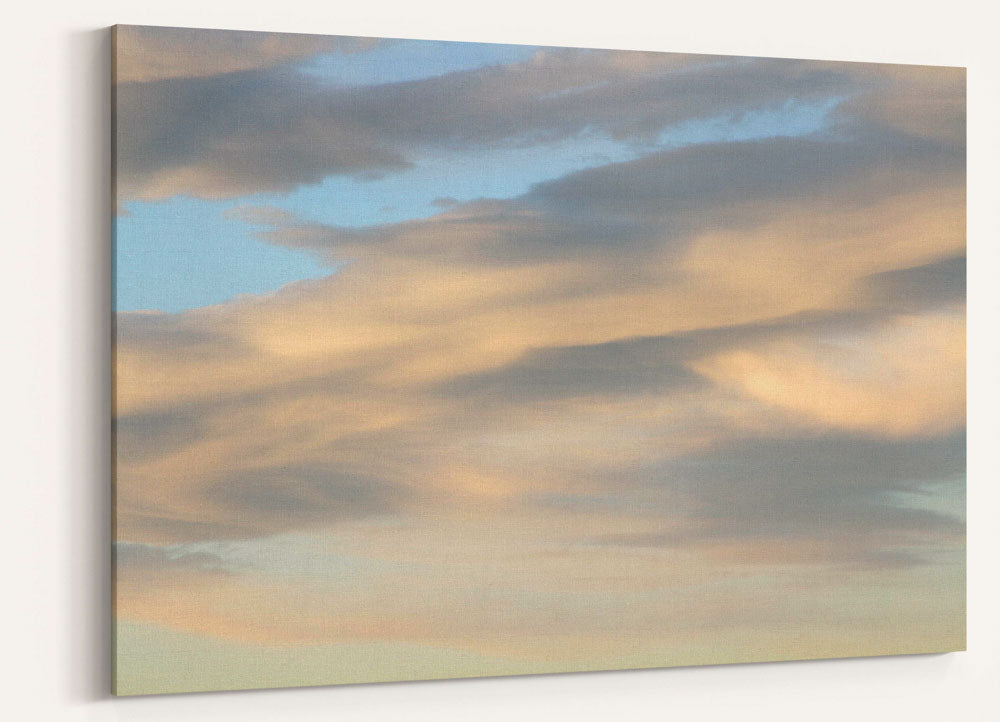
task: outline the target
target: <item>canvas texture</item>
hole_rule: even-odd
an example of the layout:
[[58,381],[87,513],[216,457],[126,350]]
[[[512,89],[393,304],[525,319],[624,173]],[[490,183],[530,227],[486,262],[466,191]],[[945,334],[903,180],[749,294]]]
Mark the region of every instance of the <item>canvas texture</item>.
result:
[[124,695],[938,652],[965,648],[965,70],[956,68],[171,28],[119,26],[113,29],[114,237],[114,693]]

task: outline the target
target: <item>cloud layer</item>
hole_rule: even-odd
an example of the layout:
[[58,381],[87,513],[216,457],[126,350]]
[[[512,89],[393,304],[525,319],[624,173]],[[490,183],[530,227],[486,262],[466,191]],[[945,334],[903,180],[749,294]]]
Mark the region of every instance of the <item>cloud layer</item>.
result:
[[[596,51],[541,49],[528,61],[362,88],[339,87],[299,71],[297,60],[331,50],[312,38],[254,38],[189,72],[156,73],[154,60],[133,60],[119,87],[119,199],[247,196],[230,218],[255,225],[269,243],[310,250],[331,267],[331,276],[178,314],[122,313],[117,318],[116,372],[118,611],[120,619],[251,645],[409,643],[542,667],[585,668],[790,656],[870,653],[873,649],[910,651],[963,645],[965,370],[964,75],[960,70]],[[375,226],[336,228],[260,202],[251,194],[292,189],[337,174],[393,173],[436,152],[543,143],[597,132],[637,148],[635,158],[569,173],[513,197],[442,203],[436,215]],[[815,134],[664,146],[653,141],[679,123],[833,98],[831,121]],[[153,58],[167,38],[134,55]]]

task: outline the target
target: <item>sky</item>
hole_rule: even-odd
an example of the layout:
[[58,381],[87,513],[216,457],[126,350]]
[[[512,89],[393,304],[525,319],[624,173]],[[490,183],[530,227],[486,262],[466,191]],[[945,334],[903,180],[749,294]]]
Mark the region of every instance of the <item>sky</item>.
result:
[[965,77],[963,69],[659,53],[118,26],[116,33],[115,402],[116,454],[116,690],[128,694],[945,651],[965,648]]

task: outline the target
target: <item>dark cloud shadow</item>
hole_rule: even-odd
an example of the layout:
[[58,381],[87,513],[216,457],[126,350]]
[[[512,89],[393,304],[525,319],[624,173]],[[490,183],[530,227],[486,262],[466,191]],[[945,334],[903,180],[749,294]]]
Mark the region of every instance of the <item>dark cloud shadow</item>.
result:
[[[646,491],[646,512],[659,507],[663,513],[695,522],[681,531],[612,534],[598,539],[597,543],[641,547],[669,547],[695,544],[775,542],[786,546],[789,558],[800,561],[802,544],[811,544],[812,561],[890,567],[922,563],[924,557],[909,547],[953,545],[964,540],[965,520],[941,512],[899,503],[897,494],[920,494],[927,486],[961,479],[965,472],[965,432],[914,439],[882,439],[838,433],[782,438],[748,438],[620,474],[604,481],[608,487]],[[773,557],[780,558],[783,550],[778,546]]]
[[539,349],[514,362],[495,370],[461,376],[438,386],[436,391],[445,395],[504,403],[584,397],[620,397],[644,394],[660,394],[675,389],[701,385],[701,379],[681,364],[683,339],[667,336],[654,339],[638,339],[599,344]]
[[872,304],[898,313],[915,312],[942,305],[964,303],[966,295],[966,258],[963,254],[923,265],[875,274],[864,279],[862,286]]

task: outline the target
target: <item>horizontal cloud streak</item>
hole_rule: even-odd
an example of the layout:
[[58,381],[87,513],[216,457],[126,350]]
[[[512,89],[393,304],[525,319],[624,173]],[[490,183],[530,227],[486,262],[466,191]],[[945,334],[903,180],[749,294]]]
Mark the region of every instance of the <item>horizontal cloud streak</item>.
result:
[[217,198],[259,191],[286,191],[301,183],[314,183],[330,174],[384,173],[402,168],[434,149],[550,142],[596,130],[616,138],[648,143],[666,127],[690,120],[771,108],[791,97],[799,101],[822,100],[850,92],[852,78],[833,66],[651,54],[648,62],[638,62],[627,53],[547,49],[526,62],[453,73],[441,77],[357,89],[332,87],[284,66],[190,78],[167,78],[156,82],[120,84],[117,90],[119,132],[119,186],[124,198],[159,198],[185,193]]
[[258,32],[196,29],[189,28],[118,25],[114,27],[117,58],[115,71],[117,83],[148,82],[170,78],[199,77],[265,68],[298,60],[323,52],[356,52],[375,45],[376,39],[329,36],[281,34]]

